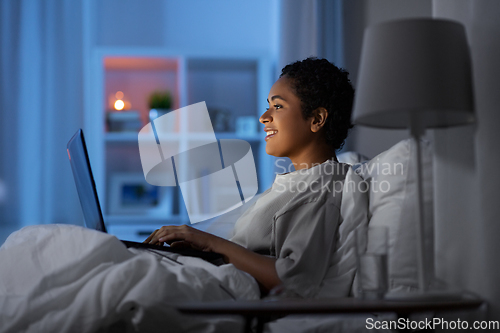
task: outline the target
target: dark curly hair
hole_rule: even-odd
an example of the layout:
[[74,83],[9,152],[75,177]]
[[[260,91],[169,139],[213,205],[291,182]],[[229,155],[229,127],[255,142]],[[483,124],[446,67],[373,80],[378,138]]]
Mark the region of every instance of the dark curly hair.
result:
[[328,116],[324,126],[326,139],[327,143],[333,146],[335,150],[340,149],[343,145],[348,133],[349,129],[353,127],[351,123],[351,113],[353,105],[354,94],[354,90],[348,77],[349,73],[343,69],[337,67],[326,59],[308,58],[304,60],[295,62],[284,67],[280,76],[292,79],[292,87],[302,103],[302,112],[305,120],[313,115],[313,111],[320,107],[324,107],[328,112]]

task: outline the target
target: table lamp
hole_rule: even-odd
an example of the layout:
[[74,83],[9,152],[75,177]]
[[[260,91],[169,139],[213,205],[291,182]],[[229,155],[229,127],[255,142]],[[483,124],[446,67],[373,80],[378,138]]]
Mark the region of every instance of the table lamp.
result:
[[399,129],[408,127],[412,137],[416,144],[417,214],[417,261],[419,294],[423,297],[433,294],[428,288],[430,283],[425,264],[422,175],[421,152],[420,139],[426,128],[441,128],[473,123],[475,119],[470,55],[464,27],[457,22],[439,19],[408,19],[386,22],[369,27],[365,30],[353,114],[353,123],[370,127]]

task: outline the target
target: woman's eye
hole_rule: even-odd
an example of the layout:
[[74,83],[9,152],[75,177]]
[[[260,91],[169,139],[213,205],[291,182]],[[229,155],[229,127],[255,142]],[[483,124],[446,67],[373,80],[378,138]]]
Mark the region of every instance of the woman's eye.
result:
[[[273,108],[276,109],[280,109],[283,107],[280,105],[273,105]],[[268,108],[270,107],[266,108],[266,112],[267,111],[271,108]]]

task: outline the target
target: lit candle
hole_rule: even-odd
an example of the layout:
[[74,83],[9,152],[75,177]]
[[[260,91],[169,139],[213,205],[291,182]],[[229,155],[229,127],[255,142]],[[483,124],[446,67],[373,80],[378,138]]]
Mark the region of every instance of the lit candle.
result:
[[116,100],[114,104],[114,108],[117,110],[123,110],[124,106],[124,104],[123,100]]
[[123,110],[125,106],[125,104],[123,100],[122,100],[124,95],[123,92],[119,91],[117,92],[116,92],[115,96],[117,99],[114,104],[115,111],[116,110]]

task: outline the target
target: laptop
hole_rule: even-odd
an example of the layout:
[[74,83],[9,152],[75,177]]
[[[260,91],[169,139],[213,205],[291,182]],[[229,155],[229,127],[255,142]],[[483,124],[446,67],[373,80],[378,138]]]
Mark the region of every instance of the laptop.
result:
[[[84,217],[85,226],[90,229],[98,230],[102,232],[107,233],[97,192],[86,145],[84,137],[83,130],[79,129],[70,140],[67,145],[67,150],[76,186]],[[222,255],[214,252],[207,252],[195,249],[175,248],[164,246],[121,240],[127,247],[149,249],[156,250],[188,256],[198,257],[219,266],[224,263]]]

